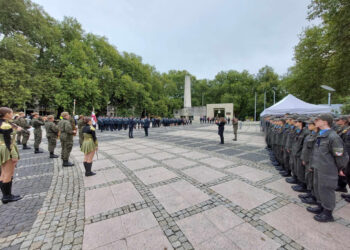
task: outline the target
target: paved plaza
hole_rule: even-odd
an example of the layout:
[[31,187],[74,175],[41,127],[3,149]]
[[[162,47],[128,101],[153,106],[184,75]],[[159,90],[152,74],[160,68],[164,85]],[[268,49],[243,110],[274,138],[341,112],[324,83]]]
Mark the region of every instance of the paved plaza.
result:
[[[21,151],[21,160],[16,171],[14,182],[14,193],[25,195],[23,200],[5,205],[0,205],[0,249],[136,249],[140,250],[189,249],[318,249],[349,249],[348,244],[350,237],[350,205],[341,199],[337,193],[337,207],[335,213],[336,222],[323,224],[315,222],[312,215],[306,211],[306,205],[300,202],[297,195],[269,162],[263,136],[258,125],[246,124],[239,131],[238,142],[233,142],[232,126],[225,126],[225,145],[219,145],[219,138],[216,125],[202,124],[195,124],[190,126],[159,128],[150,128],[150,137],[144,137],[143,130],[135,130],[133,139],[127,138],[127,131],[108,132],[98,133],[99,151],[94,160],[93,169],[98,175],[86,178],[83,173],[83,154],[80,150],[76,140],[71,157],[77,165],[72,168],[62,168],[60,159],[48,159],[48,153],[36,155],[31,151]],[[47,149],[46,143],[41,147]]]

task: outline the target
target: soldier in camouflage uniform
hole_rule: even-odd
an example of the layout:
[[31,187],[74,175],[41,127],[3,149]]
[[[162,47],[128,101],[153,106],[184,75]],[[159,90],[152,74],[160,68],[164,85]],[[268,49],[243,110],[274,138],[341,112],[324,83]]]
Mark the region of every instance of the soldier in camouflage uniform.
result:
[[41,126],[45,126],[44,121],[41,117],[40,118],[38,113],[34,112],[33,115],[33,120],[32,118],[31,124],[34,129],[34,152],[37,153],[44,153],[39,148],[42,138],[42,131]]
[[32,149],[26,145],[29,139],[30,135],[30,131],[27,130],[31,128],[31,127],[27,122],[25,118],[25,114],[23,113],[21,113],[17,123],[22,129],[21,131],[22,139],[23,150]]
[[232,120],[233,129],[234,137],[233,141],[237,141],[237,137],[238,125],[238,120],[235,116]]
[[[292,116],[291,119],[291,127],[286,143],[286,149],[289,154],[289,166],[292,174],[294,167],[294,158],[292,154],[292,150],[293,144],[295,140],[297,128],[295,127],[297,118],[296,116]],[[286,178],[286,182],[293,184],[297,184],[298,182],[297,177],[295,174],[290,177]]]
[[[344,146],[345,150],[348,154],[350,157],[350,116],[341,116],[340,119],[342,122],[342,132],[340,133],[340,137],[341,137],[344,143]],[[350,161],[349,161],[346,168],[345,167],[342,171],[345,176],[346,177],[344,177],[348,185],[350,186]],[[342,194],[341,197],[345,199],[348,202],[350,202],[350,195],[348,194]]]
[[79,118],[77,125],[78,125],[79,139],[79,144],[81,148],[83,141],[83,129],[85,125],[84,120],[84,116],[82,115],[80,115]]
[[54,151],[56,146],[58,135],[58,127],[54,122],[54,116],[50,115],[47,117],[47,121],[45,123],[46,134],[48,142],[48,150],[50,154],[50,158],[58,158],[58,156],[54,154]]
[[59,133],[60,131],[61,151],[61,157],[63,161],[63,167],[67,167],[74,166],[74,164],[70,162],[69,163],[69,158],[73,145],[73,136],[75,132],[76,134],[75,128],[72,127],[72,124],[70,120],[70,116],[68,112],[62,112],[62,114],[61,115],[63,119],[58,123]]

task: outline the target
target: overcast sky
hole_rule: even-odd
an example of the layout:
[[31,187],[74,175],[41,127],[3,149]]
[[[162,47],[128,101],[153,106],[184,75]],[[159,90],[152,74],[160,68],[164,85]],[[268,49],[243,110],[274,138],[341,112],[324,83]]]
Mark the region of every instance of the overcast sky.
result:
[[142,57],[144,62],[153,65],[161,72],[166,72],[171,69],[181,70],[185,69],[198,78],[206,78],[213,79],[218,72],[232,69],[240,71],[245,69],[254,74],[261,68],[266,65],[272,66],[278,74],[286,74],[288,67],[293,66],[293,49],[299,40],[298,35],[310,24],[306,19],[308,8],[309,0],[32,0],[44,7],[49,14],[58,20],[62,20],[64,16],[73,16],[82,24],[84,31],[104,36],[121,51],[132,52]]

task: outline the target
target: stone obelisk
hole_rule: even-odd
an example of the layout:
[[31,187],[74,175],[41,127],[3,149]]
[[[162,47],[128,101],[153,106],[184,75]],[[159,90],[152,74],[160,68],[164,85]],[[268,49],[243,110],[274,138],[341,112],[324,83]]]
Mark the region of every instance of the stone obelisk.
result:
[[190,76],[186,75],[188,76],[185,76],[185,80],[184,97],[184,108],[191,108],[191,83]]

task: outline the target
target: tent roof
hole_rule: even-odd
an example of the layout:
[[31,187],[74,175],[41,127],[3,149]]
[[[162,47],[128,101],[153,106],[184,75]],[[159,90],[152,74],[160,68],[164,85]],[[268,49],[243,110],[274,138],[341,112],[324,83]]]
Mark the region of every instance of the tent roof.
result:
[[330,113],[331,111],[331,107],[329,106],[321,106],[308,103],[301,100],[290,94],[272,106],[264,110],[260,115],[260,116],[271,115],[283,115],[287,113],[308,114],[326,113]]

